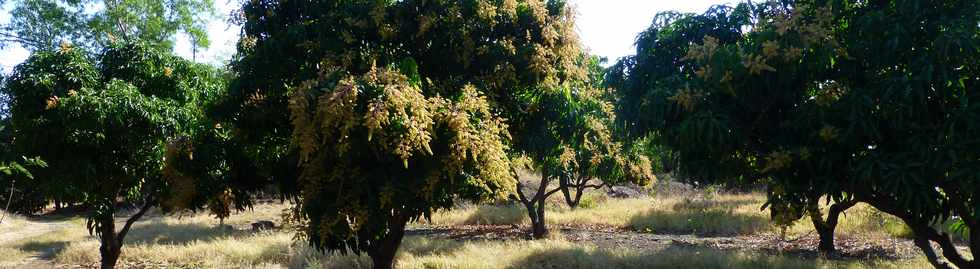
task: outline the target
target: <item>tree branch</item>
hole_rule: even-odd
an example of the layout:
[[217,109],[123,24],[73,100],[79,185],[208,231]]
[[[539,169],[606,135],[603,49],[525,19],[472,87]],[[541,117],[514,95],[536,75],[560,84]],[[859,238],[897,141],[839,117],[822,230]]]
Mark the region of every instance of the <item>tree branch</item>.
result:
[[921,249],[922,249],[930,264],[939,269],[953,269],[949,264],[944,261],[940,260],[931,245],[928,240],[918,237],[914,239],[914,243]]
[[119,244],[122,244],[124,238],[129,231],[133,224],[147,212],[153,205],[153,200],[149,198],[144,204],[139,211],[129,218],[127,220],[120,232],[118,234],[117,239]]
[[531,201],[526,198],[527,197],[522,190],[524,186],[524,185],[518,178],[517,185],[517,190],[519,201],[525,204],[529,204],[530,202]]
[[545,193],[542,198],[542,202],[543,201],[545,197],[546,198],[561,190],[561,188],[558,188],[554,189]]
[[594,184],[581,186],[582,190],[583,189],[587,188],[600,189],[604,187],[608,186],[608,183],[603,183],[601,184],[596,185]]

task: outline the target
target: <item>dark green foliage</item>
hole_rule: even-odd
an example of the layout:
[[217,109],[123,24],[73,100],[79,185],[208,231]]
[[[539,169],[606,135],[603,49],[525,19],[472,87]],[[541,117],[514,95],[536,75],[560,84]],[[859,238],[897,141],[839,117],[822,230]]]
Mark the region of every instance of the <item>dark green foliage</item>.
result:
[[[834,201],[849,204],[852,198],[903,219],[915,232],[916,240],[936,267],[945,268],[927,241],[939,243],[947,260],[961,268],[975,268],[976,264],[958,254],[948,237],[930,226],[956,217],[971,229],[970,245],[974,252],[980,251],[980,233],[975,233],[977,181],[980,176],[976,120],[980,118],[980,106],[976,105],[980,55],[980,3],[973,1],[928,1],[898,0],[855,3],[850,1],[796,1],[768,2],[749,7],[754,20],[737,29],[749,29],[740,39],[728,40],[724,34],[692,30],[688,36],[694,43],[682,54],[663,55],[683,64],[683,70],[633,68],[644,66],[624,61],[624,94],[644,97],[640,103],[660,104],[650,114],[653,124],[637,124],[661,132],[665,144],[680,155],[682,170],[705,179],[728,180],[737,178],[766,180],[770,188],[770,203],[792,219],[815,214],[816,199],[825,195]],[[628,116],[631,109],[642,109],[643,105],[627,104],[624,110]]]
[[[517,128],[518,136],[514,143],[514,151],[527,161],[524,165],[541,173],[541,179],[536,190],[525,190],[525,183],[519,183],[516,198],[527,207],[535,238],[543,238],[546,234],[544,211],[545,202],[550,195],[561,191],[569,207],[576,207],[586,189],[626,183],[647,184],[655,178],[650,168],[650,163],[646,156],[632,151],[620,138],[616,128],[613,102],[615,98],[614,93],[603,87],[603,71],[598,58],[581,55],[576,63],[579,69],[566,73],[561,84],[536,89],[521,100],[530,107],[521,128]],[[559,187],[556,191],[548,190],[548,184],[557,179]]]
[[[670,158],[661,162],[671,166],[671,162],[690,163],[701,163],[697,165],[680,165],[675,172],[698,183],[711,184],[717,181],[738,180],[722,173],[741,168],[747,165],[744,156],[723,155],[724,148],[690,148],[683,154],[672,156],[672,148],[693,144],[725,146],[729,143],[709,143],[739,134],[719,131],[708,138],[715,141],[701,141],[699,136],[689,135],[681,132],[695,130],[722,130],[725,119],[711,114],[698,115],[700,125],[688,125],[686,129],[663,128],[676,120],[682,109],[668,99],[680,90],[689,87],[690,81],[695,75],[696,67],[693,63],[681,60],[686,56],[690,45],[701,43],[705,35],[717,38],[719,43],[733,43],[743,38],[745,27],[752,24],[749,6],[744,4],[736,7],[715,6],[702,14],[685,14],[673,12],[660,13],[656,16],[652,26],[637,37],[637,54],[621,59],[608,70],[607,83],[618,91],[619,96],[618,113],[624,121],[629,135],[635,137],[647,137],[656,145],[664,145],[657,154],[660,158]],[[699,169],[704,166],[712,166],[712,169]],[[711,105],[730,105],[723,102]]]
[[[414,176],[446,169],[424,164],[426,159],[446,157],[447,141],[462,125],[446,129],[446,110],[480,96],[486,99],[488,112],[472,111],[466,112],[474,130],[490,131],[499,118],[506,118],[510,135],[518,140],[532,104],[526,103],[524,97],[538,89],[560,84],[567,72],[574,72],[578,51],[569,13],[562,1],[471,1],[252,1],[244,5],[243,37],[232,69],[237,77],[230,87],[230,97],[216,110],[234,125],[230,126],[259,173],[285,186],[285,190],[304,193],[303,216],[310,219],[306,231],[315,245],[337,250],[368,250],[372,256],[393,255],[405,221],[419,217],[422,213],[447,206],[446,201],[483,195],[495,185],[489,184],[472,193],[458,193],[465,184],[451,184],[434,189],[421,187],[416,183],[459,178],[451,173],[422,181]],[[402,132],[405,124],[418,124],[407,137],[418,138],[419,131],[432,139],[397,152],[394,162],[389,159],[392,152],[377,140],[362,140],[364,133],[360,126],[371,121],[326,117],[332,114],[310,114],[313,119],[330,119],[353,124],[336,126],[300,118],[290,119],[315,111],[326,111],[324,96],[333,95],[348,77],[357,81],[354,85],[377,83],[389,85],[415,97],[415,89],[422,97],[414,99],[408,115],[425,112],[433,121],[394,121],[377,134]],[[351,228],[322,229],[347,225],[330,222],[347,216],[367,216],[368,224],[354,241]],[[309,162],[330,153],[324,150],[350,142],[351,152],[329,158],[345,161],[335,163]],[[374,99],[394,102],[399,99],[365,89],[354,101],[369,102]],[[364,74],[383,74],[390,78],[404,76],[404,80],[377,82]],[[330,128],[349,131],[351,139],[329,135]],[[490,180],[505,180],[508,176],[489,179],[472,174],[468,184]],[[501,141],[494,132],[486,132],[481,143]],[[349,113],[365,116],[364,106],[358,103]],[[298,139],[304,131],[325,141]],[[427,151],[415,152],[423,144],[430,148],[432,156],[423,158]],[[301,164],[305,180],[300,182],[295,166]],[[369,179],[352,176],[355,171],[369,172]],[[401,170],[406,178],[396,181],[390,177]],[[339,178],[364,183],[338,184]],[[471,162],[464,156],[455,156],[456,161]],[[471,169],[465,164],[466,169],[448,168],[455,173]],[[309,156],[300,155],[296,146],[308,152]],[[400,207],[396,210],[380,210],[392,206]],[[324,169],[320,175],[311,169]],[[480,141],[466,138],[465,143]],[[499,150],[493,146],[481,150]],[[380,203],[391,198],[392,204]],[[310,107],[296,106],[308,102]],[[490,164],[489,159],[476,162]],[[405,152],[414,152],[409,159]]]
[[[16,68],[4,90],[12,97],[11,108],[15,147],[21,154],[38,156],[48,162],[49,167],[36,170],[34,186],[40,186],[47,198],[70,194],[70,201],[76,201],[91,209],[88,228],[102,239],[103,266],[113,266],[125,235],[133,222],[149,209],[169,196],[169,179],[164,176],[164,156],[169,145],[194,136],[196,123],[204,118],[201,104],[205,97],[214,95],[221,87],[216,72],[206,66],[193,64],[143,44],[114,45],[101,55],[97,65],[91,63],[80,49],[68,46],[53,52],[38,52]],[[119,199],[143,204],[140,209],[117,233],[113,221]]]
[[[19,161],[13,161],[0,164],[0,182],[6,183],[7,189],[0,200],[4,206],[3,211],[0,216],[0,223],[2,223],[5,216],[9,213],[20,213],[31,214],[39,211],[45,201],[39,192],[17,185],[17,179],[30,179],[34,179],[33,174],[26,168],[43,168],[47,166],[46,162],[37,158],[23,158]],[[15,198],[14,194],[19,195]]]

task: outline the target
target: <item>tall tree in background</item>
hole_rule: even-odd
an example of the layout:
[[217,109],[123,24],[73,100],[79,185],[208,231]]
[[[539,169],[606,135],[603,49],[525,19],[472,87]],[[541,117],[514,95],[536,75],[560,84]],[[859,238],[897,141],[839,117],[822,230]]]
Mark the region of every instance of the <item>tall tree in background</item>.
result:
[[644,145],[633,141],[625,141],[629,138],[624,136],[616,118],[614,106],[616,99],[615,92],[605,84],[606,69],[602,66],[606,60],[597,56],[583,58],[587,76],[573,94],[579,95],[576,101],[578,120],[569,127],[573,128],[572,135],[564,138],[566,145],[559,158],[559,168],[561,172],[558,175],[559,187],[568,206],[573,209],[577,208],[586,190],[597,189],[627,183],[644,185],[656,180],[650,158],[643,150]]
[[18,44],[31,51],[56,49],[61,42],[68,42],[85,48],[95,53],[117,41],[130,41],[140,40],[156,48],[169,50],[173,48],[178,33],[188,34],[195,47],[209,47],[206,25],[215,15],[213,0],[15,0],[11,0],[11,21],[5,25],[0,25],[0,47],[12,44]]
[[519,136],[515,141],[515,150],[520,156],[517,167],[540,172],[539,182],[518,182],[516,198],[525,206],[532,225],[532,237],[538,239],[545,238],[548,233],[545,216],[546,200],[552,195],[561,192],[570,207],[576,208],[586,188],[600,188],[608,184],[632,183],[645,184],[655,179],[647,157],[627,149],[615,132],[615,118],[612,92],[602,86],[602,70],[597,59],[581,55],[575,70],[569,70],[559,87],[543,87],[526,96],[526,103],[531,104]]
[[[119,257],[124,239],[134,223],[150,209],[170,197],[171,179],[165,171],[170,169],[163,156],[186,152],[178,150],[179,142],[193,136],[193,127],[203,116],[201,100],[219,89],[217,73],[209,67],[192,63],[146,45],[112,45],[101,55],[97,64],[93,64],[80,49],[66,45],[56,51],[35,53],[24,63],[16,67],[4,90],[12,99],[11,108],[16,149],[20,152],[45,159],[49,166],[34,172],[36,181],[31,185],[44,187],[44,191],[57,192],[71,191],[78,194],[82,204],[92,210],[88,218],[89,231],[99,236],[102,268],[113,268]],[[116,229],[116,214],[119,210],[119,200],[141,205],[135,213],[127,218],[121,229]]]

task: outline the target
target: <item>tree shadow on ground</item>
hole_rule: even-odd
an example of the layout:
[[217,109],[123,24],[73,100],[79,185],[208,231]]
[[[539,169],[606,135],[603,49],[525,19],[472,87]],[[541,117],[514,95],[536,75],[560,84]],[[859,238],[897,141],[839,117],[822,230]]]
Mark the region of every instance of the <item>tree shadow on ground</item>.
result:
[[737,208],[754,203],[751,201],[736,201],[681,202],[673,205],[672,210],[653,208],[632,216],[626,225],[631,229],[640,232],[664,234],[692,234],[704,236],[730,236],[756,234],[773,229],[769,219],[763,214],[755,214],[737,211]]
[[471,241],[475,240],[492,241],[501,241],[519,239],[530,239],[529,234],[525,226],[511,225],[476,225],[474,226],[433,227],[412,228],[406,231],[406,235],[437,239],[448,239],[458,241]]
[[38,258],[48,260],[52,259],[56,256],[66,248],[70,242],[66,241],[31,241],[22,244],[16,247],[21,251],[37,253],[38,254]]
[[135,225],[125,239],[127,244],[146,244],[169,245],[178,245],[201,241],[205,242],[228,237],[238,238],[248,236],[254,234],[255,232],[248,230],[231,229],[226,227],[211,226],[197,223],[167,223],[154,218],[148,222]]
[[576,247],[572,248],[539,250],[531,252],[525,257],[507,266],[507,268],[803,268],[825,268],[827,261],[808,260],[778,255],[765,255],[734,251],[723,251],[700,247],[671,245],[662,249],[637,252],[617,249],[604,249],[600,248],[592,249]]

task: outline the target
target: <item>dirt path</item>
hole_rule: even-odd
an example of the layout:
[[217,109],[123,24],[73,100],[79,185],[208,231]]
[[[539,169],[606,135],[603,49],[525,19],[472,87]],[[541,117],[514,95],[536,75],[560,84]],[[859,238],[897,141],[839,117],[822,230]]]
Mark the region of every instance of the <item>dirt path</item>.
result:
[[[77,227],[66,221],[44,220],[35,221],[33,220],[26,220],[27,223],[19,224],[11,229],[6,229],[0,230],[0,246],[17,247],[9,245],[23,240],[44,235],[44,234]],[[0,268],[54,268],[55,266],[49,259],[42,257],[44,252],[32,252],[30,256],[23,260],[17,263],[4,265],[0,264]]]
[[73,227],[71,223],[63,222],[50,222],[42,221],[38,222],[32,221],[28,221],[28,223],[15,229],[7,230],[0,230],[0,246],[19,241],[23,239],[39,236],[43,235],[47,233],[71,228]]

